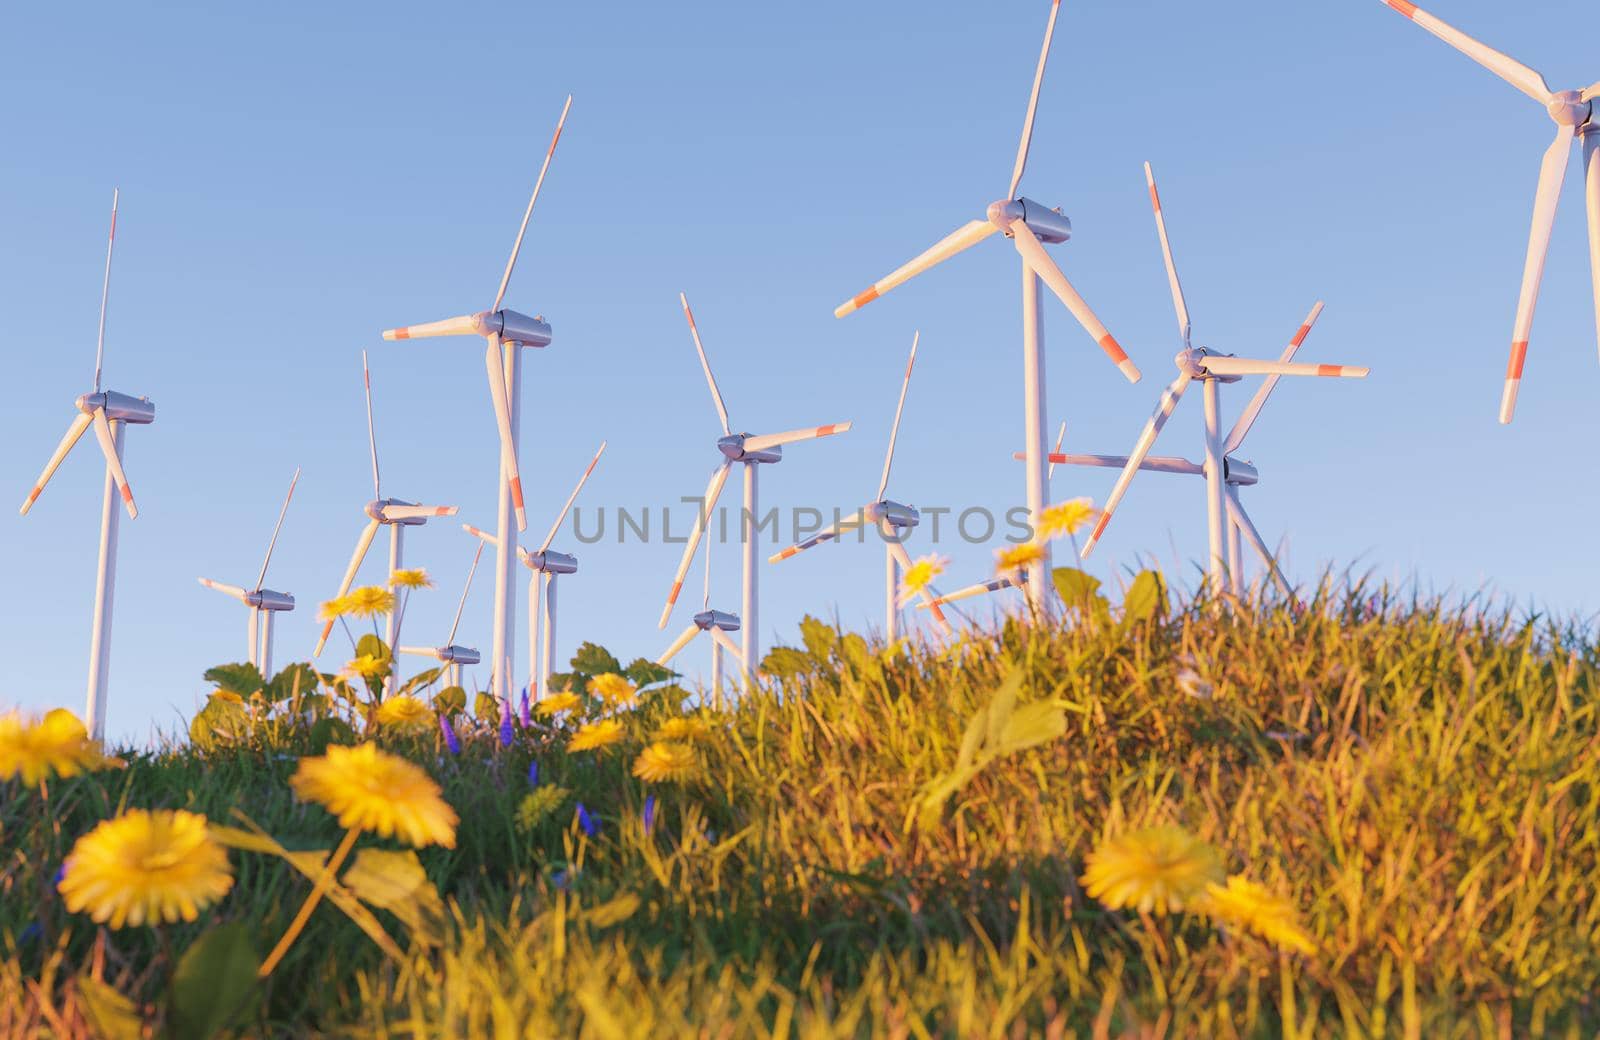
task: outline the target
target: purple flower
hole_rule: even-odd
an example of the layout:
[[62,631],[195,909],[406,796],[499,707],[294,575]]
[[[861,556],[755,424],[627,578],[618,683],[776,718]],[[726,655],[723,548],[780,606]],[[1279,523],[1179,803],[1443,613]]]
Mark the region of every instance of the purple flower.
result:
[[584,805],[580,801],[576,808],[577,819],[581,828],[585,834],[592,838],[596,837],[600,830],[600,821],[590,814]]
[[555,888],[565,890],[568,886],[568,873],[564,870],[558,870],[551,875],[551,883]]
[[523,729],[532,729],[532,718],[531,705],[528,688],[524,687],[521,693],[520,706],[520,722]]
[[447,716],[441,713],[439,717],[440,728],[446,745],[451,755],[459,755],[461,751],[460,741]]
[[642,812],[642,822],[644,831],[647,835],[652,833],[656,815],[657,802],[654,795],[648,795],[645,801]]
[[514,734],[512,718],[511,702],[509,698],[502,701],[502,714],[499,729],[500,742],[502,747],[510,747],[513,741]]
[[539,766],[537,760],[530,762],[527,776],[530,786],[538,787],[539,782]]

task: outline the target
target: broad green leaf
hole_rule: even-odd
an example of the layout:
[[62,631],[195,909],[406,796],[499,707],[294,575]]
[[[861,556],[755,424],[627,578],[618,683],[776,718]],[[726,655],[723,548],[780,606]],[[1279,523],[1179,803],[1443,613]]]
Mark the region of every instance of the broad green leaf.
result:
[[1011,753],[1058,739],[1066,733],[1066,718],[1064,709],[1053,701],[1040,701],[1023,705],[1012,714],[999,741],[991,750],[996,756]]
[[310,663],[295,663],[284,668],[272,677],[266,688],[268,699],[278,703],[290,701],[295,696],[297,680],[299,694],[302,700],[316,693],[319,683],[319,675]]
[[490,721],[497,720],[501,715],[500,705],[496,698],[488,692],[480,691],[475,696],[473,714],[479,721]]
[[388,646],[376,635],[370,633],[361,635],[356,645],[356,657],[370,656],[379,660],[389,660],[391,656]]
[[1102,582],[1078,568],[1060,567],[1052,570],[1052,579],[1057,593],[1067,606],[1082,609],[1090,607],[1097,601],[1104,602],[1097,592]]
[[678,673],[651,660],[640,657],[635,660],[621,673],[637,686],[642,687],[675,678]]
[[569,662],[573,671],[589,677],[610,673],[621,674],[623,670],[619,660],[603,647],[592,642],[584,641]]
[[219,688],[246,698],[263,688],[265,683],[256,665],[245,663],[233,663],[215,666],[205,671],[203,679]]
[[999,689],[994,694],[989,705],[985,748],[992,751],[996,747],[1001,744],[1015,708],[1021,684],[1021,672],[1013,665],[1009,670]]
[[260,963],[253,946],[250,928],[239,922],[215,927],[205,933],[190,946],[177,963],[169,989],[167,1022],[169,1033],[177,1040],[209,1040],[234,1022],[258,994],[257,973]]
[[76,984],[81,1005],[98,1040],[142,1040],[143,1024],[134,1002],[110,985],[87,975],[77,977]]
[[465,710],[466,700],[465,690],[459,686],[450,686],[442,690],[432,698],[432,705],[436,712],[453,718]]
[[418,688],[427,686],[437,679],[443,672],[443,667],[435,667],[423,671],[405,680],[398,689],[398,694],[409,694]]
[[862,635],[852,632],[844,635],[839,643],[840,654],[850,665],[858,677],[866,677],[877,672],[877,663]]
[[324,753],[330,744],[345,745],[353,745],[356,740],[354,732],[344,719],[332,715],[318,720],[312,727],[309,735],[312,748],[318,755]]
[[808,673],[814,666],[814,659],[806,653],[795,648],[779,646],[774,648],[765,655],[761,665],[762,673],[781,679],[785,679]]
[[203,750],[210,750],[219,746],[245,740],[249,737],[250,723],[249,713],[243,705],[227,697],[214,694],[190,723],[190,739],[195,746]]
[[837,641],[838,635],[834,628],[814,617],[806,614],[800,624],[802,639],[807,651],[817,663],[822,664],[827,662]]
[[436,945],[443,940],[444,908],[436,889],[428,880],[415,852],[363,849],[343,875],[342,882],[351,892],[369,905],[389,911],[401,921],[416,939],[428,945]]
[[1130,622],[1148,621],[1165,616],[1169,607],[1164,579],[1158,571],[1146,570],[1138,574],[1126,593],[1124,601],[1124,618]]

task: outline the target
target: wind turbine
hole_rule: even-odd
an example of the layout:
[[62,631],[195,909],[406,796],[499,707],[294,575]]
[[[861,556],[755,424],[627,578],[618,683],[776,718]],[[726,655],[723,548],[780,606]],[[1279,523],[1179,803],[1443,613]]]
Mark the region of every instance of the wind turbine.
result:
[[[913,564],[902,542],[920,521],[920,513],[914,507],[895,502],[885,497],[892,464],[899,426],[917,350],[920,333],[915,333],[904,375],[879,484],[873,501],[826,529],[769,557],[769,563],[778,563],[812,547],[837,538],[842,533],[870,523],[878,527],[885,547],[886,599],[885,639],[890,645],[898,639],[900,614],[899,591],[900,575]],[[922,589],[920,595],[946,632],[952,630],[936,599],[936,591]]]
[[[367,503],[363,510],[369,519],[360,536],[336,595],[339,599],[347,595],[361,565],[380,527],[387,526],[390,532],[389,575],[403,568],[402,551],[404,528],[424,525],[429,518],[456,515],[459,507],[421,505],[403,500],[383,497],[373,419],[370,373],[365,350],[362,354],[369,441],[374,487],[374,500]],[[394,656],[400,630],[402,613],[398,602],[389,613],[385,643],[390,648],[392,663],[389,685],[391,689],[399,682],[398,658]],[[312,657],[320,657],[335,622],[331,617],[325,624]]]
[[517,532],[526,530],[526,515],[517,449],[520,426],[521,378],[521,348],[543,348],[552,341],[552,329],[542,316],[531,317],[501,306],[531,217],[573,99],[567,96],[490,310],[424,324],[385,330],[384,340],[471,335],[482,336],[486,342],[485,363],[500,442],[494,614],[492,638],[491,687],[509,699],[513,686],[515,601],[513,587],[516,539],[511,527],[514,518]]
[[264,679],[271,679],[271,652],[275,613],[294,610],[295,600],[291,594],[273,591],[263,587],[267,571],[284,518],[300,474],[298,467],[293,476],[270,540],[257,581],[250,590],[201,577],[199,581],[203,586],[226,594],[238,600],[249,608],[248,632],[249,646],[246,661],[256,666]]
[[[920,273],[999,232],[1011,239],[1022,261],[1022,291],[1025,443],[1027,455],[1027,505],[1034,522],[1050,497],[1046,469],[1046,415],[1041,280],[1049,287],[1131,383],[1140,380],[1139,370],[1043,247],[1068,241],[1072,224],[1061,212],[1017,194],[1027,160],[1042,81],[1061,0],[1053,0],[1007,194],[987,207],[984,218],[971,221],[834,310],[836,317],[844,317]],[[1050,552],[1047,544],[1042,565],[1030,573],[1027,594],[1034,611],[1044,611],[1049,593]]]
[[481,542],[477,547],[448,637],[443,646],[437,648],[406,646],[398,648],[398,654],[430,657],[440,662],[443,667],[446,687],[462,685],[462,666],[479,664],[481,659],[478,649],[456,645],[455,638],[477,567],[485,544]]
[[741,531],[743,562],[741,665],[746,683],[753,686],[759,662],[757,531],[757,466],[776,463],[781,460],[783,445],[849,431],[850,421],[762,435],[732,432],[727,411],[704,350],[693,315],[684,293],[679,298],[724,432],[715,445],[724,458],[711,477],[657,627],[665,629],[697,546],[734,462],[744,464],[744,495]]
[[[1278,361],[1252,360],[1223,354],[1191,344],[1191,324],[1168,237],[1160,198],[1150,165],[1145,163],[1145,173],[1183,348],[1175,357],[1179,376],[1165,389],[1155,411],[1143,429],[1114,486],[1080,555],[1086,560],[1098,542],[1135,474],[1149,462],[1149,468],[1192,473],[1194,464],[1181,459],[1147,457],[1152,445],[1190,384],[1199,379],[1204,386],[1205,465],[1208,544],[1208,574],[1213,593],[1220,596],[1228,586],[1229,565],[1224,546],[1224,515],[1230,513],[1264,556],[1269,554],[1230,488],[1228,455],[1241,444],[1280,375],[1363,378],[1370,372],[1367,367],[1297,363],[1290,360],[1321,310],[1318,304]],[[1253,374],[1269,376],[1224,442],[1220,426],[1219,386]],[[1256,475],[1252,466],[1233,460],[1234,484],[1253,483]],[[1232,554],[1237,565],[1237,548]]]
[[691,622],[656,661],[657,665],[664,666],[700,634],[707,633],[712,641],[710,688],[714,696],[720,693],[722,682],[722,653],[728,652],[747,676],[753,671],[746,664],[748,659],[739,645],[735,644],[728,633],[741,630],[740,616],[709,608],[710,571],[712,540],[707,538],[705,554],[705,581],[702,610],[693,616]]
[[[537,700],[548,691],[556,634],[556,579],[559,575],[576,573],[579,567],[576,556],[550,549],[571,507],[605,450],[607,442],[603,441],[567,500],[539,549],[531,553],[524,547],[518,546],[518,557],[531,572],[528,589],[530,670],[532,674],[533,699]],[[469,524],[463,524],[463,528],[486,544],[498,545],[497,537]]]
[[1597,329],[1600,336],[1600,122],[1595,119],[1594,100],[1600,97],[1600,81],[1582,90],[1552,91],[1540,73],[1485,45],[1406,0],[1382,0],[1390,7],[1543,105],[1557,127],[1554,140],[1545,152],[1541,164],[1499,418],[1502,424],[1509,423],[1513,417],[1559,196],[1569,163],[1572,145],[1581,139],[1583,157],[1589,245]]
[[74,405],[78,412],[21,507],[20,514],[26,515],[68,453],[91,426],[107,463],[101,514],[101,532],[87,684],[86,728],[94,739],[103,739],[109,672],[111,627],[120,514],[117,507],[119,497],[131,520],[139,514],[122,462],[124,426],[152,424],[155,414],[154,404],[147,399],[103,389],[104,333],[120,191],[115,190],[103,280],[93,392],[75,398]]

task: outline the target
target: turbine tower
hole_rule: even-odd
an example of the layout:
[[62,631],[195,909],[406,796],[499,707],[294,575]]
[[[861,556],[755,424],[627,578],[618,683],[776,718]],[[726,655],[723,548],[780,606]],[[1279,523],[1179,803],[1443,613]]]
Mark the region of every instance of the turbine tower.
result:
[[264,582],[279,533],[300,474],[297,468],[292,478],[271,537],[256,583],[250,590],[201,577],[199,581],[201,585],[231,596],[248,607],[248,645],[247,662],[257,667],[263,679],[271,680],[271,655],[274,621],[276,613],[294,610],[295,600],[291,594],[273,591],[264,587]]
[[430,657],[441,663],[446,688],[462,685],[462,666],[479,664],[481,658],[478,649],[455,644],[455,639],[477,567],[485,544],[480,542],[475,552],[452,625],[444,645],[436,648],[428,647],[402,646],[397,649],[396,654]]

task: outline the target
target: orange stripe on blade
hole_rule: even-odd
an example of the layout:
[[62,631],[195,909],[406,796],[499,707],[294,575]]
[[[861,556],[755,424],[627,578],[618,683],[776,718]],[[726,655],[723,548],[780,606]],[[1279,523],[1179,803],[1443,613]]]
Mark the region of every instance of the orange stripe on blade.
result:
[[1418,10],[1417,5],[1406,0],[1385,0],[1390,7],[1408,18],[1413,18]]
[[522,509],[524,503],[522,487],[520,477],[510,479],[509,485],[513,501],[517,509]]
[[1343,366],[1324,364],[1319,364],[1317,368],[1317,375],[1325,377],[1330,376],[1338,376],[1342,374]]
[[852,304],[856,309],[879,298],[880,293],[876,287],[874,286],[853,297]]
[[125,485],[120,488],[121,496],[124,502],[131,503],[133,499],[131,490],[131,486]]
[[683,583],[681,580],[674,583],[668,597],[668,605],[676,604],[675,603],[681,591]]
[[831,435],[837,432],[841,429],[843,424],[828,424],[830,425],[821,426],[816,429],[816,434],[818,437]]
[[1097,541],[1101,536],[1109,521],[1109,514],[1102,513],[1095,525],[1089,540],[1091,543]]
[[30,506],[35,502],[42,492],[42,487],[35,486],[27,497],[27,505]]
[[1291,340],[1292,345],[1299,347],[1303,342],[1310,330],[1311,325],[1301,325]]
[[1098,340],[1099,344],[1102,348],[1115,362],[1120,363],[1127,359],[1127,355],[1112,335],[1108,332]]
[[394,340],[402,340],[411,338],[410,328],[404,327],[393,330],[392,335]]
[[1158,214],[1161,209],[1157,188],[1152,182],[1149,186],[1149,191],[1153,208]]
[[1507,372],[1507,379],[1519,379],[1522,374],[1528,345],[1528,341],[1513,341]]

